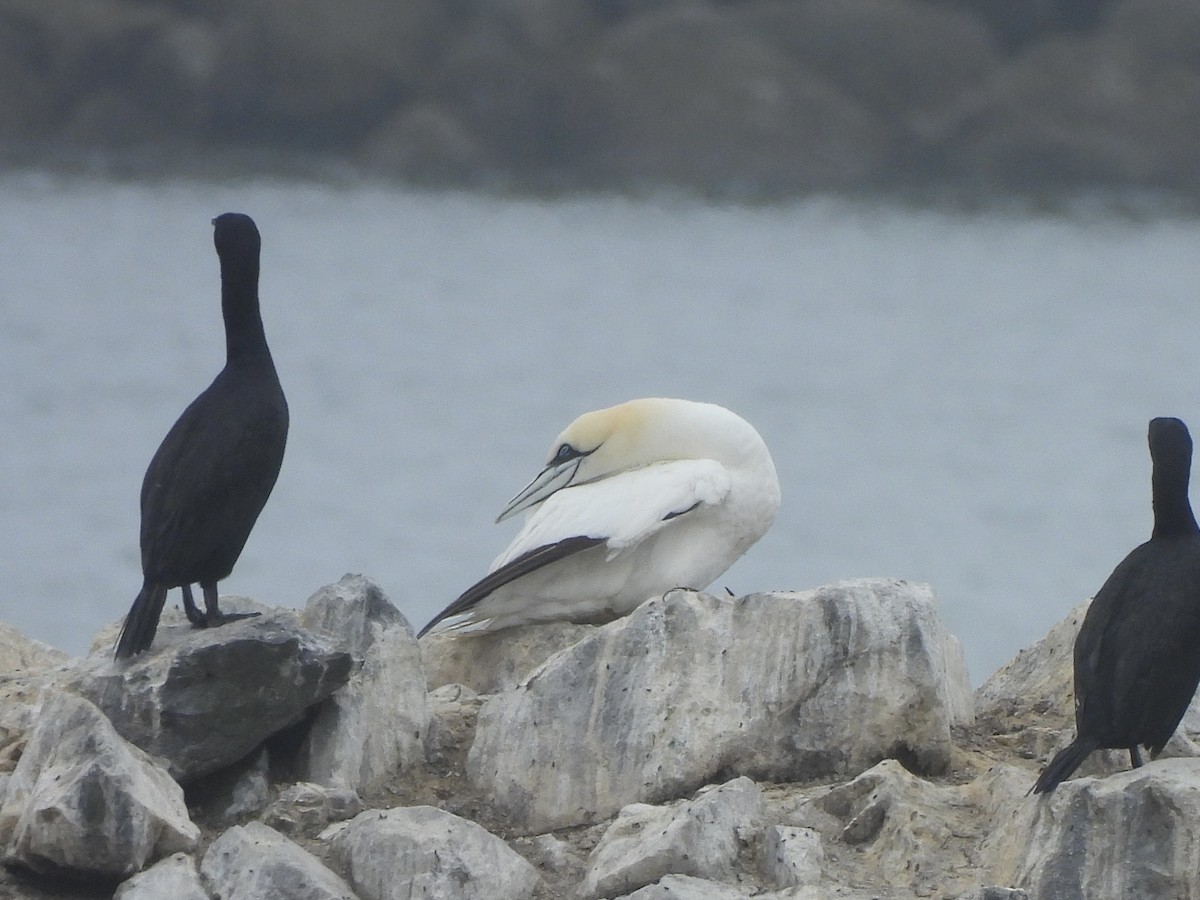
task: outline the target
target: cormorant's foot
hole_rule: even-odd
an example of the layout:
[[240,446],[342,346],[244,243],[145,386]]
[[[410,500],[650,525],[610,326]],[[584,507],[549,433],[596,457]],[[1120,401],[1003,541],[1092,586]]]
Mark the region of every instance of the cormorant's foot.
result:
[[188,620],[194,627],[201,628],[206,626],[204,615],[195,604],[192,592],[191,585],[186,584],[181,586],[184,611]]
[[190,619],[194,627],[201,628],[218,627],[239,620],[257,617],[262,614],[258,612],[238,613],[207,612],[199,615],[197,619]]

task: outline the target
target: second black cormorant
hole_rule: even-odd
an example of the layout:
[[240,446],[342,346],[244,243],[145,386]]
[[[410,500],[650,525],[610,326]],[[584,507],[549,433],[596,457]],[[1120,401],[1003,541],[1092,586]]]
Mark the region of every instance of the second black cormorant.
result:
[[1095,749],[1126,749],[1135,767],[1142,764],[1139,746],[1145,746],[1155,758],[1176,729],[1200,683],[1200,532],[1187,495],[1193,444],[1184,422],[1174,418],[1156,418],[1149,423],[1154,524],[1151,539],[1133,550],[1114,570],[1090,604],[1074,646],[1076,738],[1053,758],[1032,788],[1033,794],[1053,791]]
[[[226,337],[226,365],[210,386],[187,407],[161,443],[146,472],[141,491],[141,551],[144,583],[126,618],[114,654],[124,659],[150,648],[168,590],[181,586],[186,617],[199,628],[243,617],[220,612],[216,584],[230,574],[276,482],[283,458],[289,421],[288,408],[265,337],[258,301],[260,236],[252,218],[229,212],[214,219],[214,242],[220,262],[222,310]],[[197,609],[190,585],[200,584],[206,609]]]

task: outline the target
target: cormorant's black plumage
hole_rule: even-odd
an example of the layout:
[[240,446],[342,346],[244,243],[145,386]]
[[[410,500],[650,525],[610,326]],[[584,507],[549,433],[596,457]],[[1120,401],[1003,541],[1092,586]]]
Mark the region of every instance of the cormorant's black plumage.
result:
[[1145,746],[1155,758],[1176,729],[1200,683],[1200,532],[1187,497],[1193,444],[1184,422],[1173,418],[1155,418],[1149,426],[1154,524],[1151,539],[1133,550],[1114,570],[1091,603],[1074,646],[1074,671],[1076,706],[1076,739],[1053,758],[1032,788],[1033,793],[1049,792],[1071,775],[1093,749],[1128,749],[1133,766],[1142,765],[1138,746]]
[[[215,245],[220,260],[222,309],[226,336],[226,365],[210,386],[187,407],[166,436],[149,465],[142,485],[140,542],[144,583],[125,621],[115,651],[116,658],[127,658],[150,647],[168,589],[182,587],[185,613],[195,626],[217,625],[239,616],[221,614],[217,604],[217,582],[229,575],[276,482],[284,454],[289,419],[286,401],[267,344],[259,309],[258,290],[260,235],[251,217],[228,212],[213,220]],[[192,600],[191,585],[199,583],[203,591],[205,610],[201,612]]]

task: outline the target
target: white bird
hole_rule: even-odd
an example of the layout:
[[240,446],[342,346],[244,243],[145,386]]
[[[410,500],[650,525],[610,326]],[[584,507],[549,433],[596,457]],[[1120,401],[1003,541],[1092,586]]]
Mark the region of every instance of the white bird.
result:
[[676,588],[704,589],[723,573],[771,526],[781,499],[775,466],[763,439],[750,424],[721,405],[650,397],[581,415],[556,438],[545,469],[503,509],[496,522],[528,509],[525,525],[487,573],[420,631],[492,631],[542,621],[606,622],[627,614],[647,599]]

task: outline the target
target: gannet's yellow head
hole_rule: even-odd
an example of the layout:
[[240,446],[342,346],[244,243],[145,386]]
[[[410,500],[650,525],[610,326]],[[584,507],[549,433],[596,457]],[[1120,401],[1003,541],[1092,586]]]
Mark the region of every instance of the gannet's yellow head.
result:
[[670,460],[710,458],[734,467],[764,458],[770,465],[770,456],[758,433],[740,417],[718,405],[678,399],[644,398],[580,415],[554,440],[546,467],[499,515],[497,522],[538,504],[557,491],[572,485],[596,481],[628,470]]

